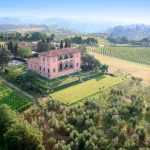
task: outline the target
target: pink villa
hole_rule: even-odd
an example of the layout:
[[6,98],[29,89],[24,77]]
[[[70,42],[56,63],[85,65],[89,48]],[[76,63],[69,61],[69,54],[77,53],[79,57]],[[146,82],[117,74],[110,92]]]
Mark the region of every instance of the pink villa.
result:
[[81,70],[81,53],[80,49],[74,48],[64,48],[62,49],[52,50],[50,51],[39,53],[38,58],[36,58],[28,59],[27,64],[28,62],[28,69],[38,73],[41,75],[51,79],[70,74],[77,72]]

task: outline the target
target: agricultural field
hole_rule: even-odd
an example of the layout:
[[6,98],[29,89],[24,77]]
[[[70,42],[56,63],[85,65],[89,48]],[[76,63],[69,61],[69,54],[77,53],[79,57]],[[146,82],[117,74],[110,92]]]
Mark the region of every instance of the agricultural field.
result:
[[150,65],[150,47],[101,47],[97,48],[89,49],[90,51],[95,52],[100,54],[109,56],[125,60],[130,61],[137,63],[142,64]]
[[135,76],[141,78],[142,78],[144,84],[147,85],[150,83],[150,69],[149,65],[140,64],[125,60],[112,57],[100,54],[99,53],[89,52],[89,54],[94,55],[96,59],[97,59],[104,64],[108,64],[109,66],[109,72],[115,74],[119,72],[130,76],[130,75]]
[[124,79],[120,77],[114,77],[107,75],[102,75],[104,76],[100,76],[94,77],[89,80],[85,81],[82,83],[77,84],[53,93],[48,96],[50,96],[57,100],[58,100],[63,103],[69,105],[86,98],[103,90],[105,90],[109,88],[122,82],[123,82]]
[[13,110],[20,111],[29,106],[32,104],[31,100],[28,99],[24,97],[23,96],[12,89],[8,87],[8,86],[1,82],[0,83],[0,105],[2,104],[6,104],[10,106]]

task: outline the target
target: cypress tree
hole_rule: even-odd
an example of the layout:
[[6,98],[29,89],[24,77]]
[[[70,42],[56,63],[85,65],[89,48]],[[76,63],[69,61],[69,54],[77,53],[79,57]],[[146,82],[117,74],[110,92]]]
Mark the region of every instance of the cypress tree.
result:
[[60,45],[60,49],[63,49],[64,45],[63,47],[63,41],[61,39]]

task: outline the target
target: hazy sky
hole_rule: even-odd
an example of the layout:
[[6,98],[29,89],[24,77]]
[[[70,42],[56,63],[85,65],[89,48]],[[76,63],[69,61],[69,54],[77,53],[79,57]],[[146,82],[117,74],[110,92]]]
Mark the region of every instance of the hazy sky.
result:
[[98,21],[111,21],[127,23],[141,23],[150,24],[150,0],[1,0],[0,5],[0,17],[13,16],[11,17],[18,16],[30,16],[46,18],[57,17],[81,20],[93,20],[91,19]]

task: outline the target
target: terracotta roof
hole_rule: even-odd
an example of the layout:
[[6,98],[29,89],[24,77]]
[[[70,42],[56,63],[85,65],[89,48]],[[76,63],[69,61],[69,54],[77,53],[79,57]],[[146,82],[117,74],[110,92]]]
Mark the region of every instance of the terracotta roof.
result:
[[39,53],[40,56],[52,57],[59,56],[64,54],[73,53],[80,52],[80,49],[76,48],[65,48],[61,49],[53,50],[50,51]]
[[27,62],[38,64],[41,62],[36,58],[30,58],[32,59],[28,59]]
[[22,45],[29,46],[37,46],[37,42],[21,42],[17,45],[22,46]]

